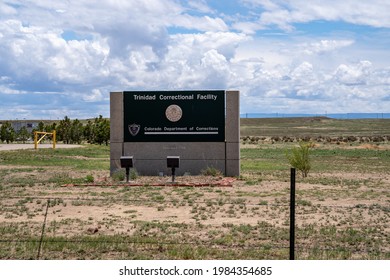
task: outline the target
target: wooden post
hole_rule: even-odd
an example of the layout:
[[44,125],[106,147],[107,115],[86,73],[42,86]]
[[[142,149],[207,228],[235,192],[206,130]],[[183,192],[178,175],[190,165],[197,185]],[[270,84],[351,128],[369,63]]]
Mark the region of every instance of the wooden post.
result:
[[53,130],[53,149],[57,148],[56,147],[56,130]]
[[[44,132],[42,132],[34,131],[34,148],[37,149],[38,149],[38,144],[43,140],[45,136],[50,135],[52,135],[53,145],[53,149],[57,148],[56,147],[56,132],[54,129],[52,133]],[[38,138],[39,133],[44,135],[39,139]]]
[[34,132],[34,148],[37,149],[38,147],[38,134],[35,130]]

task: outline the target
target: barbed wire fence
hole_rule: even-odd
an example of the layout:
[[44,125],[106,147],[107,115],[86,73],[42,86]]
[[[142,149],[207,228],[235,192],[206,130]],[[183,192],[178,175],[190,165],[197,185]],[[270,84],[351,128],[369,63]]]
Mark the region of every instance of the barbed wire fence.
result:
[[[97,201],[106,201],[105,198],[60,197],[52,196],[10,196],[9,199],[32,199],[47,200],[41,231],[40,235],[35,238],[1,238],[0,242],[9,246],[13,246],[16,244],[25,243],[36,245],[36,257],[31,256],[31,258],[39,259],[46,257],[42,253],[42,248],[43,244],[55,243],[84,244],[99,242],[104,242],[108,244],[123,245],[131,246],[136,249],[139,247],[144,251],[160,251],[167,247],[173,246],[180,247],[189,246],[192,248],[215,248],[219,250],[264,250],[268,251],[275,250],[280,250],[285,251],[285,255],[287,260],[289,249],[291,255],[291,244],[289,245],[286,240],[277,244],[240,244],[232,242],[231,244],[220,244],[210,241],[195,242],[181,241],[158,241],[138,240],[135,238],[124,238],[120,240],[100,239],[94,240],[93,238],[88,240],[77,238],[57,239],[47,236],[45,231],[48,217],[50,214],[49,209],[51,206],[51,202],[58,200],[73,202],[78,202],[83,201],[89,203],[93,203]],[[340,246],[332,247],[331,244],[328,246],[310,246],[301,241],[305,241],[298,234],[294,247],[295,251],[303,254],[309,251],[313,251],[320,253],[330,254],[334,252],[345,253],[348,255],[361,254],[371,254],[378,255],[383,257],[390,256],[390,252],[379,248],[354,248],[350,246],[344,247]],[[370,208],[387,209],[384,205],[369,205],[357,204],[353,206],[332,205],[316,206],[321,208],[332,209],[332,208],[353,210],[354,209]],[[245,207],[281,208],[285,209],[291,206],[289,203],[270,203],[263,205],[241,202]],[[137,204],[144,204],[150,202],[150,200],[142,199],[117,199],[109,201],[113,203],[118,202],[123,202]],[[192,202],[200,205],[210,203],[202,200],[196,200]],[[298,210],[299,209],[312,206],[304,205],[295,205]],[[173,203],[178,201],[164,200],[164,203]],[[225,205],[234,205],[237,203],[228,202],[224,202]],[[306,214],[303,212],[296,212],[298,217]]]

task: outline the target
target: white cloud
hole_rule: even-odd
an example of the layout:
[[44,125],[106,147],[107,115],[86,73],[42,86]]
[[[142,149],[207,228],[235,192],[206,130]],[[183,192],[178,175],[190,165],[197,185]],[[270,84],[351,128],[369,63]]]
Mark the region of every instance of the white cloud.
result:
[[324,40],[308,43],[302,45],[304,53],[309,55],[316,54],[323,54],[328,52],[332,52],[338,49],[350,46],[355,42],[352,40]]
[[208,16],[199,17],[189,16],[191,15],[186,15],[184,16],[180,16],[176,18],[174,22],[172,22],[172,26],[173,25],[189,29],[195,29],[201,31],[228,31],[228,27],[224,21],[220,18],[212,18]]
[[365,85],[369,83],[369,81],[371,73],[372,63],[368,61],[361,61],[357,64],[353,65],[349,65],[341,64],[336,70],[334,75],[336,80],[340,83],[342,84],[349,85]]
[[[252,24],[252,31],[259,30],[275,25],[281,29],[286,31],[290,31],[294,30],[293,23],[304,23],[321,20],[332,21],[342,21],[350,23],[370,26],[375,27],[381,27],[390,28],[390,2],[382,0],[363,1],[349,0],[340,1],[338,0],[327,0],[329,1],[315,0],[310,1],[302,0],[291,0],[285,1],[273,0],[243,0],[247,5],[257,7],[262,9],[257,11],[258,17],[256,24]],[[240,28],[239,23],[235,27]]]
[[0,32],[3,34],[4,38],[1,42],[0,54],[4,60],[2,64],[3,71],[12,72],[20,81],[24,81],[41,78],[56,82],[74,83],[85,82],[100,76],[101,66],[104,65],[106,59],[109,52],[107,45],[104,41],[66,41],[60,36],[61,32],[57,30],[47,30],[36,26],[24,27],[21,22],[13,21],[9,21],[0,25]]
[[[374,0],[370,8],[368,4],[345,1],[279,1],[263,0],[243,1],[252,8],[246,15],[228,15],[212,9],[212,1],[135,1],[100,1],[98,5],[89,1],[59,1],[37,0],[20,2],[16,5],[0,4],[0,86],[1,110],[6,111],[11,118],[16,112],[8,109],[18,103],[31,105],[20,105],[18,113],[25,115],[41,113],[62,118],[66,112],[82,115],[96,115],[97,110],[108,116],[108,92],[126,90],[232,88],[241,90],[243,112],[314,112],[320,108],[332,112],[364,110],[372,111],[390,108],[390,60],[386,30],[363,36],[352,33],[329,33],[321,36],[298,32],[286,33],[282,36],[271,35],[281,30],[274,29],[275,25],[282,29],[291,31],[295,28],[294,23],[321,20],[360,22],[374,26],[387,26],[388,14],[378,10],[385,10],[388,4]],[[269,33],[255,34],[258,29],[270,29]],[[348,4],[353,5],[353,11],[343,8]]]
[[17,14],[17,10],[13,7],[11,5],[7,5],[6,3],[1,2],[0,5],[0,14],[4,15],[8,15],[8,16]]
[[101,91],[100,89],[93,89],[90,95],[85,96],[83,99],[87,102],[93,102],[102,101],[104,100],[104,96]]
[[[254,47],[245,48],[245,57],[239,47],[238,52],[242,58],[237,63],[253,74],[245,74],[245,79],[234,85],[242,91],[245,97],[242,101],[242,112],[278,112],[282,111],[286,113],[303,112],[315,113],[323,109],[329,112],[367,112],[388,111],[389,105],[390,90],[388,74],[390,70],[383,69],[378,65],[368,60],[352,61],[357,59],[355,50],[360,47],[357,42],[349,40],[327,39],[315,41],[311,38],[298,37],[301,40],[291,41],[287,44],[280,44],[283,40],[275,41],[275,39],[270,40],[271,44],[264,39],[248,42]],[[376,50],[365,52],[366,57],[375,56]],[[278,63],[267,63],[277,57]],[[257,58],[256,67],[252,67]],[[258,44],[257,52],[255,51]]]
[[188,6],[198,11],[205,13],[214,13],[214,10],[210,8],[205,0],[191,0],[189,1],[188,2]]
[[313,65],[308,62],[305,61],[297,67],[291,72],[291,76],[296,79],[305,79],[313,74]]

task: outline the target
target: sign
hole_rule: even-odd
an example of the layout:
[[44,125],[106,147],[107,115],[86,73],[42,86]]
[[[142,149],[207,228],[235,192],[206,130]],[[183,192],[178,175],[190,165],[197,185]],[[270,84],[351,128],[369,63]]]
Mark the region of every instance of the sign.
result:
[[204,91],[130,91],[124,92],[124,141],[127,142],[225,142],[225,91],[206,90]]

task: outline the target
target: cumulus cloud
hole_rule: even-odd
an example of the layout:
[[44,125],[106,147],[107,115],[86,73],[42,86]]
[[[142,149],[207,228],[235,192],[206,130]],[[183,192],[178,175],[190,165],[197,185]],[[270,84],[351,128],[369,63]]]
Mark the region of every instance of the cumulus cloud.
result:
[[[303,52],[298,50],[302,48],[302,43],[297,42],[294,47],[293,43],[289,49],[283,47],[283,52],[278,52],[285,57],[283,64],[267,64],[269,50],[262,49],[262,60],[258,62],[256,68],[252,68],[253,59],[240,60],[240,65],[247,64],[246,71],[252,71],[252,75],[246,74],[246,79],[235,85],[246,93],[242,102],[243,112],[278,112],[282,111],[286,113],[301,112],[310,112],[315,113],[319,110],[330,112],[369,112],[386,111],[389,104],[388,100],[390,95],[389,79],[385,77],[389,70],[377,68],[373,63],[367,60],[356,62],[333,64],[324,63],[328,59],[343,56],[351,50],[344,52],[344,46],[327,48],[326,52],[311,52],[309,56],[302,56]],[[317,46],[317,44],[309,41],[304,46]],[[348,43],[345,48],[356,47]]]
[[65,41],[61,36],[59,30],[49,30],[34,26],[24,27],[20,21],[11,20],[4,23],[0,24],[0,31],[4,37],[0,48],[1,64],[1,69],[6,73],[11,74],[21,88],[25,83],[30,83],[36,80],[43,80],[47,84],[49,88],[60,82],[65,83],[74,83],[87,82],[100,76],[101,67],[106,59],[109,51],[107,45],[104,41]]
[[[237,1],[237,5],[245,2],[248,13],[219,11],[210,2],[202,0],[182,1],[173,0],[161,1],[156,0],[100,1],[98,5],[88,1],[59,1],[37,0],[0,3],[0,93],[2,118],[12,117],[16,114],[23,117],[47,115],[51,117],[75,114],[79,117],[90,117],[97,113],[109,116],[108,95],[109,91],[139,90],[227,88],[241,90],[241,112],[312,112],[322,108],[329,112],[355,109],[373,111],[390,106],[390,74],[387,43],[376,45],[357,35],[328,34],[322,36],[292,32],[296,27],[295,23],[302,23],[320,20],[339,21],[387,27],[388,14],[378,10],[386,8],[388,4],[373,1],[370,11],[367,4],[345,1],[275,1],[269,0]],[[259,35],[255,31],[268,29],[276,32],[289,31],[280,36],[263,33]],[[378,36],[385,36],[369,33],[379,43]],[[350,6],[344,10],[345,2]]]
[[365,85],[369,83],[369,81],[371,73],[372,63],[369,61],[361,61],[358,63],[353,65],[349,65],[341,64],[336,70],[334,75],[336,80],[340,83],[347,85]]

